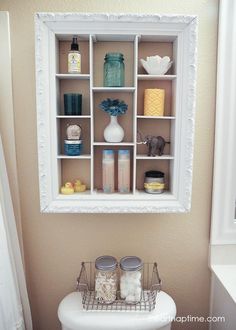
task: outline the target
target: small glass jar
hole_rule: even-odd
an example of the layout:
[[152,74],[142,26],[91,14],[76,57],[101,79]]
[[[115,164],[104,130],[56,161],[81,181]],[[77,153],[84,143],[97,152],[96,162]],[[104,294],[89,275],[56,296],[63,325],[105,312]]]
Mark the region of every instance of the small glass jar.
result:
[[82,140],[64,140],[64,149],[65,155],[70,156],[77,156],[82,154]]
[[125,302],[128,303],[132,304],[140,302],[142,295],[142,275],[143,263],[141,259],[135,256],[128,256],[121,259],[120,262],[121,275],[120,278],[120,294],[122,299],[125,299]]
[[117,284],[118,280],[117,273],[117,261],[114,257],[110,256],[102,256],[98,258],[97,258],[95,262],[96,273],[95,276],[95,296],[96,298],[100,303],[107,304],[113,303],[116,299],[117,291]]
[[152,194],[160,194],[164,192],[165,186],[165,182],[164,173],[159,171],[148,171],[145,173],[145,177],[144,188],[145,192]]
[[105,55],[104,72],[104,86],[107,87],[124,87],[124,75],[125,73],[124,58],[123,54],[119,53],[108,53]]

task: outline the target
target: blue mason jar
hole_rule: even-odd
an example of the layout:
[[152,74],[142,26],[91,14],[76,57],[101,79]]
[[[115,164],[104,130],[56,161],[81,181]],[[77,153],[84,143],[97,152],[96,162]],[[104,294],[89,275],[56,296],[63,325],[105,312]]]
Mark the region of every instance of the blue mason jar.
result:
[[104,72],[104,87],[124,87],[124,76],[125,72],[124,61],[124,57],[122,53],[108,53],[105,55]]

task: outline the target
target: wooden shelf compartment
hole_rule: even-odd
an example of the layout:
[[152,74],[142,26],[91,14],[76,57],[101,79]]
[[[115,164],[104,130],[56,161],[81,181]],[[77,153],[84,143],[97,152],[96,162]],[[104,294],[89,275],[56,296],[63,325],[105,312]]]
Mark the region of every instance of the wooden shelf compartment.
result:
[[145,172],[153,170],[163,172],[165,175],[165,191],[167,192],[171,190],[171,182],[170,164],[170,160],[166,159],[160,160],[159,159],[153,160],[143,160],[137,159],[136,172],[136,190],[140,192],[142,192],[142,191],[146,194],[144,190],[144,188]]
[[75,93],[82,94],[82,116],[90,116],[90,85],[89,80],[79,80],[73,79],[65,80],[67,79],[63,79],[58,81],[57,86],[58,102],[58,106],[57,115],[60,116],[64,116],[64,94],[69,93]]
[[60,190],[60,186],[65,184],[67,182],[73,182],[77,179],[78,179],[84,184],[86,184],[87,189],[85,192],[81,193],[76,193],[72,195],[65,195],[61,195],[63,196],[67,196],[71,199],[71,196],[76,199],[79,199],[81,195],[87,195],[90,193],[91,187],[91,183],[90,168],[91,164],[90,159],[62,159],[60,160],[61,174],[61,180],[59,188],[59,192]]
[[[173,145],[174,138],[172,135],[172,129],[173,131],[172,125],[175,125],[169,120],[165,120],[161,121],[155,120],[144,120],[142,121],[138,121],[137,128],[138,132],[140,132],[142,136],[137,135],[138,142],[143,139],[148,135],[158,136],[162,136],[165,140],[166,142],[170,142],[170,144],[166,143],[164,150],[164,154],[162,157],[166,155],[171,155],[172,157],[173,151]],[[137,155],[147,155],[148,151],[148,148],[146,144],[137,144]]]
[[116,52],[124,54],[125,72],[125,87],[134,86],[134,42],[129,40],[122,39],[118,40],[114,34],[114,36],[110,35],[109,40],[111,41],[103,41],[107,38],[95,38],[93,45],[93,75],[94,87],[104,86],[103,78],[104,66],[104,59],[106,54],[110,52]]
[[[104,146],[94,146],[94,189],[95,193],[97,193],[105,195],[107,195],[102,192],[102,163],[103,149],[108,149]],[[134,147],[130,146],[125,145],[127,146],[122,146],[122,149],[126,149],[130,150],[130,194],[133,193],[133,175],[134,161],[133,148]],[[115,191],[119,190],[118,189],[118,150],[121,149],[119,146],[112,145],[112,147],[110,144],[109,149],[110,149],[114,150],[115,154]],[[122,196],[128,195],[126,194],[119,194]],[[114,194],[110,194],[108,195],[112,195]]]
[[105,142],[103,134],[106,127],[110,121],[110,116],[106,113],[103,110],[99,109],[99,105],[104,99],[109,98],[122,100],[128,105],[128,109],[125,115],[117,116],[119,124],[123,127],[125,133],[123,143],[133,143],[134,114],[134,110],[133,93],[120,93],[122,92],[112,94],[108,94],[104,92],[105,93],[95,93],[93,96],[93,110],[94,132],[94,142],[97,143]]
[[[58,157],[60,158],[64,155],[64,157],[65,158],[72,158],[76,157],[81,158],[89,158],[87,157],[91,155],[91,129],[90,120],[87,120],[87,118],[61,118],[58,124],[58,147],[59,153]],[[64,154],[64,141],[66,138],[66,130],[68,125],[78,125],[81,127],[82,131],[83,150],[81,156],[67,156],[65,155]]]
[[[176,39],[174,38],[168,38],[168,37],[160,39],[159,36],[151,35],[141,35],[140,41],[138,45],[138,74],[143,76],[140,78],[145,78],[144,74],[145,75],[149,76],[143,67],[141,63],[140,59],[142,59],[146,60],[146,57],[158,55],[162,57],[165,56],[169,56],[173,63],[171,67],[166,74],[167,75],[162,76],[163,80],[170,78],[170,80],[175,79],[176,77],[176,68],[175,70],[176,64]],[[174,77],[169,77],[167,78],[167,76],[172,76]],[[153,78],[149,78],[147,79],[151,79]]]
[[170,117],[174,117],[175,115],[173,104],[173,91],[174,87],[172,85],[172,81],[168,80],[141,80],[139,81],[138,82],[138,86],[137,107],[137,117],[141,119],[144,114],[144,93],[145,89],[164,89],[165,91],[164,113],[163,119],[165,116]]
[[[70,75],[75,75],[73,74],[68,74],[68,53],[70,49],[73,37],[73,34],[69,35],[67,35],[66,38],[64,36],[60,37],[59,36],[57,40],[58,58],[58,63],[57,74],[62,74],[57,78],[64,79],[70,79]],[[89,79],[89,72],[90,74],[89,65],[89,35],[78,35],[78,40],[79,48],[81,55],[81,74],[83,75],[77,75],[77,77],[71,79],[74,79]]]

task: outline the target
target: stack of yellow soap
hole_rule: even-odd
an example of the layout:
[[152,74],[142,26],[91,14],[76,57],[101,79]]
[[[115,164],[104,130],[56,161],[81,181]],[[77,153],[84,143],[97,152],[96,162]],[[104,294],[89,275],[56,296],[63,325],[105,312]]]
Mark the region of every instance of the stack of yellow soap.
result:
[[147,116],[163,116],[164,114],[164,106],[165,94],[165,90],[163,89],[145,89],[144,94],[144,115]]

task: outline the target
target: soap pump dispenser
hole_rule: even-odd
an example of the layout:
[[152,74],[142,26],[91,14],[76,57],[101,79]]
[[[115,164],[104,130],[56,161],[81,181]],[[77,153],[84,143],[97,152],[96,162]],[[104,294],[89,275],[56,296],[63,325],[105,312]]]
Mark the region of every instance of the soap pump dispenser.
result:
[[79,50],[79,46],[77,41],[77,37],[74,36],[71,44],[71,48],[68,54],[68,73],[81,73],[81,55]]

